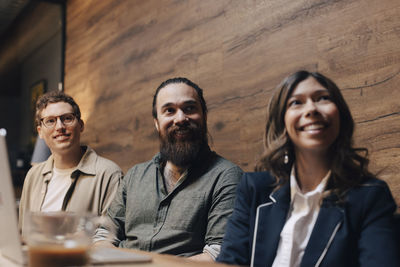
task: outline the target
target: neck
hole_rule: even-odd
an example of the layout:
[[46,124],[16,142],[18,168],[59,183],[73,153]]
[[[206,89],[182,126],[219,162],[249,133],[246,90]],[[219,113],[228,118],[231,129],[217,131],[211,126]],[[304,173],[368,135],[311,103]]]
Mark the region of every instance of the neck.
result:
[[178,166],[174,164],[169,161],[167,161],[165,166],[164,169],[164,173],[168,172],[168,175],[175,184],[186,170],[187,169],[186,165],[185,167]]
[[163,173],[164,175],[164,180],[166,187],[167,192],[169,193],[172,191],[176,184],[182,176],[183,173],[185,172],[186,168],[180,167],[175,165],[168,161],[167,161],[166,165],[165,165]]
[[295,164],[296,168],[296,178],[300,188],[305,193],[314,190],[320,183],[330,169],[330,162],[326,154],[317,154],[313,152],[297,152]]
[[54,166],[59,169],[65,169],[72,168],[78,165],[84,153],[84,152],[79,145],[77,148],[70,150],[66,153],[60,154],[62,153],[53,153],[54,162]]

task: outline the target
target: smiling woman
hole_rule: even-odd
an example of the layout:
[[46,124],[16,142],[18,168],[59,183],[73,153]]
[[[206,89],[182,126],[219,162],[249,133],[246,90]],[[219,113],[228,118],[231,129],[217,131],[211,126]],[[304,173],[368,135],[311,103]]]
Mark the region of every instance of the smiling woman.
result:
[[393,216],[396,206],[387,184],[374,176],[367,169],[368,159],[360,153],[368,151],[352,147],[354,123],[349,109],[339,89],[333,81],[318,73],[299,71],[287,77],[277,88],[270,101],[267,111],[267,121],[265,131],[265,151],[257,167],[260,172],[245,174],[239,186],[234,211],[227,226],[219,261],[233,264],[259,266],[400,266],[398,251],[399,245],[395,237]]
[[286,130],[289,137],[295,148],[296,158],[303,157],[307,153],[311,153],[324,157],[328,157],[327,153],[329,148],[336,139],[339,133],[340,122],[339,121],[339,112],[337,106],[331,99],[329,91],[311,76],[299,83],[293,91],[287,102],[286,112],[284,117]]
[[[338,197],[350,187],[358,184],[367,177],[374,177],[367,169],[368,159],[359,153],[367,154],[367,150],[363,148],[356,148],[352,146],[353,141],[354,123],[350,110],[339,89],[333,81],[319,73],[300,71],[287,77],[277,88],[270,101],[267,111],[267,120],[265,130],[265,152],[255,168],[259,171],[267,170],[273,173],[279,181],[283,183],[289,180],[293,164],[296,163],[297,172],[302,171],[303,162],[312,167],[307,170],[314,172],[313,176],[319,176],[321,180],[328,170],[332,170],[331,184]],[[283,162],[286,155],[288,159],[288,163]]]

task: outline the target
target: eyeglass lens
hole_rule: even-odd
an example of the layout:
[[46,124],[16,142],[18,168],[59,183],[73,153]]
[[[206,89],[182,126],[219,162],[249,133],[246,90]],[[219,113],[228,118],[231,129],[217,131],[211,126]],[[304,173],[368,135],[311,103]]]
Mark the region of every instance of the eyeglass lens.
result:
[[46,127],[53,127],[55,126],[57,122],[57,118],[60,118],[61,122],[65,125],[69,125],[73,123],[75,119],[75,115],[71,113],[67,113],[69,114],[65,114],[58,116],[50,116],[42,119],[43,122]]

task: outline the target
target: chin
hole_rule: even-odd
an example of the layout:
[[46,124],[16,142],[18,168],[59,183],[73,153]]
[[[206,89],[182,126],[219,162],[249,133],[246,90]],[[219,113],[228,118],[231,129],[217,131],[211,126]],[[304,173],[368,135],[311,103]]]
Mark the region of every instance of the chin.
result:
[[321,145],[317,146],[311,146],[307,148],[308,151],[313,152],[320,154],[321,153],[325,153],[329,151],[329,147],[331,146],[324,146],[326,145],[322,146]]
[[296,149],[296,150],[303,151],[317,151],[315,152],[321,151],[328,150],[331,144],[321,143],[310,142],[308,143],[299,144],[295,145]]
[[56,149],[63,150],[72,148],[73,146],[72,144],[68,142],[69,143],[63,143],[56,145]]

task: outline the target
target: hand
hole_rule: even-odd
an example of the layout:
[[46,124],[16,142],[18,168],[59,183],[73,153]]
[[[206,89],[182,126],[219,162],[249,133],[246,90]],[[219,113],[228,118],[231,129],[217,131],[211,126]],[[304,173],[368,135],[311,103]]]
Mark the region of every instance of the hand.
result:
[[102,241],[98,241],[92,244],[92,248],[103,248],[107,247],[110,248],[115,248],[115,247],[111,242],[104,240],[100,240]]
[[200,254],[198,254],[187,258],[189,259],[197,261],[203,261],[212,262],[214,261],[210,255],[208,253],[204,252]]

